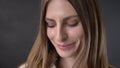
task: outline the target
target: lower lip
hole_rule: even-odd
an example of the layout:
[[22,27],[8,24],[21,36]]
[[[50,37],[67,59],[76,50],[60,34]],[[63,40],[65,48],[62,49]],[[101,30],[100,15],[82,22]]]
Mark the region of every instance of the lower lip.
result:
[[66,45],[58,45],[58,47],[59,49],[64,51],[72,49],[74,47],[74,43]]

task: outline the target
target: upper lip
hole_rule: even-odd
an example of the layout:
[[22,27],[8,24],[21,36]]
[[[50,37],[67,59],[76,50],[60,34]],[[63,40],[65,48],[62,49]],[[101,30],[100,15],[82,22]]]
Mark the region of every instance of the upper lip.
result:
[[58,46],[67,46],[73,44],[74,42],[70,43],[57,43]]

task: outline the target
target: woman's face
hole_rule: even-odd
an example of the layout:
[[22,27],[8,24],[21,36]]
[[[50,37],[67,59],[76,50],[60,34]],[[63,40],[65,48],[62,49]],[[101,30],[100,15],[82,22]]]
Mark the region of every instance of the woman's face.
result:
[[47,35],[49,39],[52,43],[60,57],[65,58],[71,57],[75,57],[78,52],[77,53],[78,48],[80,45],[80,43],[83,37],[84,31],[83,33],[83,28],[80,20],[76,12],[70,3],[66,0],[51,0],[51,1],[48,6],[47,9],[46,16],[45,20],[47,24]]

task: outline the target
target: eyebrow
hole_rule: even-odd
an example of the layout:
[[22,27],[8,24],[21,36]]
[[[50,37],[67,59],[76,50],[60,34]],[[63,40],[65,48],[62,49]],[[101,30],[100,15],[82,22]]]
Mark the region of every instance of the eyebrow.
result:
[[[79,16],[77,15],[72,15],[67,17],[66,17],[62,20],[65,21],[66,21],[72,18],[77,17]],[[50,18],[46,18],[45,20],[47,21],[47,20],[55,22],[55,20]]]

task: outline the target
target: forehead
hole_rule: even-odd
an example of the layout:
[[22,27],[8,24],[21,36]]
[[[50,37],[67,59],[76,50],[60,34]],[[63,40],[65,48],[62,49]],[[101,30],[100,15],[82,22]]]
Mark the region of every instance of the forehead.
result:
[[47,8],[46,17],[61,17],[73,15],[77,15],[77,14],[73,7],[69,2],[68,0],[50,0],[50,1]]
[[50,1],[69,1],[67,0],[47,0]]
[[[63,8],[66,7],[64,8],[68,7],[66,8],[71,7],[71,5],[68,0],[50,0],[48,6],[48,7],[53,8],[51,7],[56,8],[54,7],[58,8],[62,8],[61,7]],[[63,7],[63,6],[64,6],[65,7]]]

